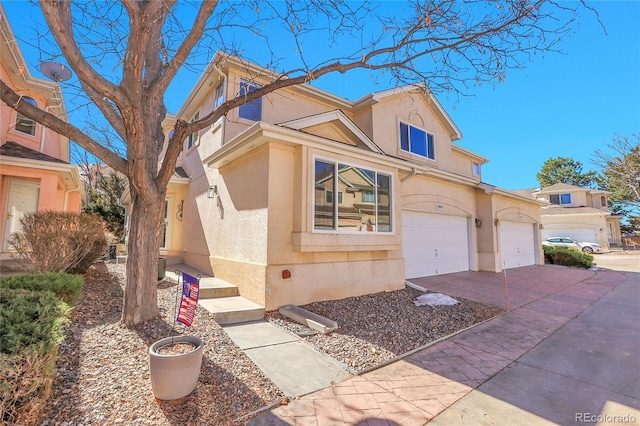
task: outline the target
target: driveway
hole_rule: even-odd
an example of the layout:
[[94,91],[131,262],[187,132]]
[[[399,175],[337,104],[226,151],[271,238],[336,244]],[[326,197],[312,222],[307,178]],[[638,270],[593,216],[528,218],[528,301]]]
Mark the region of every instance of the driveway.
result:
[[[505,274],[466,272],[412,280],[430,290],[504,307],[508,301],[510,310],[501,316],[428,347],[401,360],[293,401],[251,421],[252,425],[287,425],[302,424],[325,425],[421,425],[427,423],[436,425],[589,424],[638,424],[640,420],[640,281],[638,273],[603,269],[588,271],[551,265],[511,269]],[[599,257],[601,266],[613,256]],[[628,261],[618,258],[610,260],[616,265]]]

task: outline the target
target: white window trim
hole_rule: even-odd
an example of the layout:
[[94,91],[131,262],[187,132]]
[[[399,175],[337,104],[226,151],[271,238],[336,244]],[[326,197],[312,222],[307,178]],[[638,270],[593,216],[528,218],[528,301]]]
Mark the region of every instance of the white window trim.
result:
[[[21,135],[29,137],[36,138],[38,133],[38,123],[34,120],[27,117],[15,110],[15,118],[13,126],[13,131]],[[19,119],[21,115],[26,119],[33,122],[33,134],[25,132],[16,128]],[[39,108],[39,105],[35,99],[29,96],[23,96],[23,99],[27,98],[32,100],[33,103],[26,101],[29,103]]]
[[[344,234],[363,235],[395,235],[396,231],[395,216],[395,173],[367,165],[358,164],[353,162],[325,156],[313,155],[311,161],[311,207],[309,210],[309,221],[311,232],[317,234],[346,235]],[[363,232],[355,230],[341,230],[337,229],[327,230],[315,228],[315,208],[316,204],[315,177],[315,165],[316,161],[323,161],[337,165],[342,164],[374,171],[377,175],[378,173],[389,177],[389,183],[390,191],[389,204],[390,224],[391,230],[382,232],[377,230],[369,232]],[[334,214],[337,218],[337,213],[338,203],[334,203]],[[377,193],[373,195],[377,204]],[[378,223],[377,212],[376,210],[376,224]]]
[[171,228],[170,224],[172,201],[171,197],[165,198],[165,203],[167,204],[167,208],[166,217],[163,218],[165,228],[165,237],[164,246],[160,246],[160,250],[166,253],[168,251],[169,245],[168,243],[170,242],[171,236],[170,232]]
[[[398,138],[398,147],[401,152],[413,156],[415,156],[421,159],[425,159],[431,161],[436,161],[436,145],[437,147],[436,135],[420,127],[407,122],[403,120],[398,120],[397,130]],[[402,148],[402,137],[400,127],[400,123],[407,125],[409,128],[413,127],[414,128],[422,131],[426,133],[427,148],[428,150],[428,136],[431,135],[433,140],[433,158],[416,153],[410,150],[406,150]],[[408,144],[411,144],[410,139]],[[409,133],[410,135],[410,129]]]
[[[187,135],[186,147],[186,151],[189,152],[193,151],[196,148],[200,145],[200,131],[197,131]],[[191,118],[191,122],[198,120],[199,118],[200,111],[198,110],[194,115],[192,119]],[[192,145],[189,145],[191,139],[194,134],[196,135],[195,140]]]
[[[259,120],[254,120],[240,116],[240,107],[247,104],[241,105],[237,107],[237,119],[242,122],[251,123],[260,122],[258,121],[263,121],[264,113],[264,103],[263,101],[264,95],[259,98],[255,100],[249,102],[253,102],[259,100],[261,105],[260,112],[260,116]],[[256,90],[262,88],[263,85],[255,82],[255,81],[243,78],[241,78],[239,85],[238,96],[244,96],[239,94],[242,87],[242,83],[255,86]]]

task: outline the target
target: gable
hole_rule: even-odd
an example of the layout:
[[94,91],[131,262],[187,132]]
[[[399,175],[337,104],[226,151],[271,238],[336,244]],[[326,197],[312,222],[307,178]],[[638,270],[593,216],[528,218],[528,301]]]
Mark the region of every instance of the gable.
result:
[[382,153],[379,147],[352,121],[340,110],[334,110],[328,112],[280,123],[278,125],[310,134],[356,147],[368,150],[375,152]]

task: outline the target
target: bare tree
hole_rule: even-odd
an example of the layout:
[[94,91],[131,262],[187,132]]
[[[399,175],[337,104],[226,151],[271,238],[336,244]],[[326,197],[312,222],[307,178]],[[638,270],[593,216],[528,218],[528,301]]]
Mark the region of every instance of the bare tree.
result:
[[597,149],[593,155],[593,163],[600,167],[600,174],[597,178],[597,182],[600,188],[612,192],[610,199],[613,205],[611,207],[614,212],[638,217],[640,210],[640,133],[632,135],[614,135],[612,141],[606,144],[606,149]]
[[[79,80],[78,96],[86,96],[105,118],[126,147],[126,156],[102,144],[78,127],[26,102],[4,82],[0,82],[0,97],[7,105],[43,125],[69,138],[129,179],[133,205],[131,217],[123,321],[128,327],[157,316],[156,280],[155,276],[163,202],[168,184],[186,136],[210,125],[236,107],[284,87],[308,83],[328,73],[364,69],[384,71],[399,83],[423,83],[433,91],[451,91],[464,94],[477,84],[503,81],[508,69],[519,67],[535,55],[556,50],[557,43],[570,32],[580,3],[568,3],[545,0],[460,1],[450,0],[414,0],[400,5],[407,5],[406,13],[399,14],[397,2],[392,8],[382,3],[356,3],[345,0],[288,0],[280,2],[222,2],[207,0],[199,2],[156,1],[86,2],[75,6],[66,0],[40,0],[40,5],[57,47]],[[239,39],[260,44],[269,59],[256,61],[278,74],[273,81],[250,93],[228,100],[217,109],[193,122],[177,120],[164,157],[160,158],[164,140],[162,124],[167,112],[163,96],[180,68],[209,57],[212,49],[244,57]],[[329,44],[333,57],[318,57],[317,43]],[[297,65],[289,65],[292,58],[298,58]],[[290,71],[281,71],[283,63]]]

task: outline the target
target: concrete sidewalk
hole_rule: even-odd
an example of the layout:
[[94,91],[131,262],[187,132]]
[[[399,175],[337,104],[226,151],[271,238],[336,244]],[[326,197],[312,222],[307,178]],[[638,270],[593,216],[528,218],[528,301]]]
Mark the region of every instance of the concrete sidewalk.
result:
[[[511,311],[488,322],[447,339],[394,363],[303,397],[252,420],[249,424],[256,425],[421,425],[428,422],[441,425],[579,424],[600,420],[632,420],[628,424],[640,423],[640,333],[640,274],[609,271],[587,271],[555,266],[533,266],[509,270],[507,276]],[[466,272],[415,280],[427,289],[503,307],[506,302],[504,274]]]
[[335,360],[315,350],[307,343],[300,338],[282,330],[265,320],[256,321],[221,326],[229,336],[280,389],[289,397],[296,397],[329,387],[333,384],[349,379],[352,375]]

